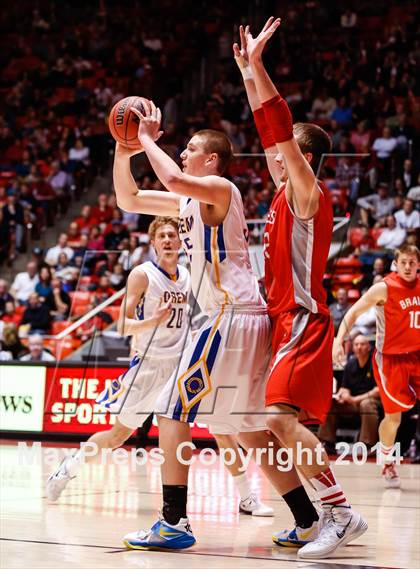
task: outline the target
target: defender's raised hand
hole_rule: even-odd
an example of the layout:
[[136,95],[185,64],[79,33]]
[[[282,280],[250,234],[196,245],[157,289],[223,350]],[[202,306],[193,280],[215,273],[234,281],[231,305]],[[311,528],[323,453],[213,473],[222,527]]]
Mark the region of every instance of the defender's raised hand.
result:
[[239,28],[240,36],[240,49],[238,43],[233,43],[233,49],[235,60],[238,66],[241,71],[248,67],[249,67],[249,59],[247,51],[247,35],[249,32],[249,28],[248,24],[245,28],[241,24]]
[[280,26],[281,20],[280,18],[276,18],[270,17],[267,21],[262,30],[256,38],[254,39],[248,28],[248,32],[246,35],[246,47],[248,56],[251,63],[256,60],[260,59],[265,46],[267,42],[272,36],[278,27]]

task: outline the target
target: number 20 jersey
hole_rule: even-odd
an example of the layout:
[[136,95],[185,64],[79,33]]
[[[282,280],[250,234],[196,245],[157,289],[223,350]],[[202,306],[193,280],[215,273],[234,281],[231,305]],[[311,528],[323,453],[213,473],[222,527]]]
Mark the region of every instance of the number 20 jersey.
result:
[[383,279],[387,286],[387,300],[384,305],[376,305],[377,328],[376,339],[376,347],[379,352],[386,354],[402,354],[414,352],[420,350],[420,279],[419,275],[413,283],[406,282],[396,273],[391,273]]
[[137,306],[135,318],[141,320],[151,318],[158,307],[169,302],[172,310],[169,318],[158,326],[141,332],[133,337],[131,348],[143,356],[163,359],[172,358],[180,355],[186,343],[186,337],[189,333],[188,298],[191,286],[191,281],[189,272],[184,266],[177,265],[176,279],[171,277],[168,273],[157,264],[149,261],[140,265],[132,270],[141,270],[147,275],[149,284],[143,297]]

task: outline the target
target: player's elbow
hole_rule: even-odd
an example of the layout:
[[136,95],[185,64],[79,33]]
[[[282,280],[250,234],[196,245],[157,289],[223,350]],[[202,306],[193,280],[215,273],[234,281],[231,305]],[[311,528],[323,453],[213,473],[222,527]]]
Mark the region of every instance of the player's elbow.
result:
[[185,181],[182,174],[171,174],[168,178],[165,185],[169,191],[176,193],[181,192],[184,187],[185,183]]

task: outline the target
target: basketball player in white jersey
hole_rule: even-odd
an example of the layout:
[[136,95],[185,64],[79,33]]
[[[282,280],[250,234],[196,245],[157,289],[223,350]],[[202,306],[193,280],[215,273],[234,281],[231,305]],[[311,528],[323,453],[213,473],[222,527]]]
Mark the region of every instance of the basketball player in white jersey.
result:
[[[114,184],[118,204],[123,210],[180,217],[179,232],[191,264],[192,290],[202,310],[208,315],[208,319],[198,332],[191,346],[184,352],[178,369],[166,386],[155,408],[158,417],[161,447],[166,458],[162,468],[163,496],[162,516],[149,531],[134,532],[125,536],[124,543],[133,549],[183,549],[196,543],[186,516],[188,466],[177,460],[176,451],[179,445],[190,440],[189,422],[199,421],[209,425],[211,432],[221,435],[239,434],[242,446],[266,449],[270,441],[277,448],[266,432],[264,408],[264,393],[267,368],[270,358],[270,326],[265,304],[259,293],[257,280],[252,271],[248,252],[246,224],[239,190],[223,176],[232,154],[230,142],[223,133],[211,130],[198,131],[191,139],[181,155],[183,170],[154,142],[159,136],[161,112],[152,103],[144,116],[132,109],[139,117],[139,139],[157,176],[169,192],[139,191],[130,170],[130,156],[140,151],[125,149],[117,144],[114,165]],[[282,473],[268,463],[267,456],[263,454],[261,467],[282,495],[297,485],[297,473]],[[192,452],[184,448],[183,458],[188,460]]]
[[149,234],[157,255],[157,263],[147,262],[135,267],[128,277],[126,295],[121,306],[118,328],[121,334],[132,337],[131,347],[135,354],[127,371],[110,385],[96,400],[117,417],[112,429],[93,434],[74,456],[66,458],[47,481],[47,497],[53,501],[57,500],[67,484],[77,473],[83,464],[96,458],[101,449],[114,449],[123,445],[135,429],[142,426],[147,417],[153,412],[156,399],[178,364],[180,354],[189,340],[188,298],[191,286],[189,271],[178,263],[178,252],[181,244],[178,234],[178,220],[168,217],[158,217],[150,225]]

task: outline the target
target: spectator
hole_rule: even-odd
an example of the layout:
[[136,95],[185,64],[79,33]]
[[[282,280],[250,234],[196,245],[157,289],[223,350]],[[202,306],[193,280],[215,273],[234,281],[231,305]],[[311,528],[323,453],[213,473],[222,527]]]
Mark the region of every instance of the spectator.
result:
[[86,205],[82,207],[80,215],[74,220],[77,225],[81,231],[85,229],[90,229],[91,226],[97,224],[97,220],[93,215],[91,205]]
[[310,117],[309,115],[310,120],[329,120],[333,112],[337,105],[336,101],[332,96],[328,96],[328,92],[326,88],[323,88],[313,102]]
[[97,224],[109,223],[112,219],[113,215],[113,208],[109,206],[106,194],[100,194],[98,197],[98,205],[92,209],[92,215],[95,219]]
[[67,319],[70,310],[71,300],[67,292],[64,291],[61,279],[57,277],[54,277],[51,282],[51,291],[44,301],[50,312],[50,315],[54,321]]
[[405,229],[397,227],[395,217],[392,215],[388,215],[386,222],[386,228],[382,232],[377,241],[377,245],[380,247],[393,250],[397,248],[402,245],[406,238],[406,233]]
[[32,261],[27,264],[27,270],[24,272],[18,273],[15,278],[12,287],[12,293],[17,300],[21,304],[26,304],[30,295],[35,292],[35,288],[39,281],[39,278],[37,270],[37,264]]
[[99,277],[99,281],[94,293],[94,298],[97,305],[103,302],[113,295],[115,291],[111,286],[110,279],[107,275],[103,275]]
[[30,334],[28,341],[28,345],[29,353],[19,358],[20,361],[27,362],[38,362],[42,361],[46,362],[51,361],[56,361],[53,355],[44,349],[44,340],[41,334]]
[[347,98],[343,95],[339,100],[338,104],[334,110],[331,115],[331,119],[336,121],[340,127],[347,127],[351,123],[352,119],[352,110],[347,101]]
[[414,184],[415,180],[413,171],[413,167],[412,160],[408,159],[405,159],[403,165],[403,171],[402,176],[405,188],[406,189],[410,189]]
[[51,319],[48,307],[45,303],[41,302],[38,294],[34,292],[29,296],[28,305],[23,314],[22,325],[28,324],[31,333],[47,334],[49,330]]
[[[25,216],[24,209],[21,204],[17,201],[16,196],[11,194],[7,197],[7,202],[2,209],[2,222],[5,226],[6,230],[10,237],[13,235],[15,250],[22,252],[23,250],[24,232]],[[10,257],[12,260],[15,256],[13,252],[12,251]]]
[[3,333],[3,346],[5,350],[11,352],[14,360],[18,359],[18,358],[25,350],[24,346],[20,340],[18,333],[18,327],[14,324],[8,324],[4,326]]
[[53,267],[56,267],[59,261],[59,257],[61,253],[65,253],[68,260],[71,260],[74,254],[72,248],[68,246],[68,237],[66,233],[61,233],[57,241],[57,245],[49,249],[46,255],[45,260],[47,264]]
[[9,282],[4,279],[0,279],[0,318],[5,311],[5,308],[6,302],[12,301],[13,303],[14,299],[13,296],[10,294],[9,289]]
[[50,174],[47,179],[47,181],[50,185],[55,193],[60,212],[61,215],[65,213],[67,210],[69,198],[69,188],[71,183],[69,175],[65,171],[61,169],[59,161],[53,161],[51,165],[51,170]]
[[90,157],[90,149],[84,145],[82,139],[78,138],[74,145],[69,152],[69,160],[74,162],[83,164],[84,166],[88,166],[90,162],[89,155]]
[[369,152],[369,146],[371,134],[367,129],[365,120],[357,122],[356,130],[352,130],[350,137],[350,141],[354,148],[356,153],[364,153]]
[[378,257],[374,260],[372,270],[369,269],[368,273],[366,273],[358,284],[358,288],[363,292],[372,286],[375,279],[378,279],[378,283],[387,273],[387,266],[384,257]]
[[119,290],[124,287],[125,283],[125,273],[123,265],[119,263],[117,263],[113,266],[113,270],[110,276],[110,283],[115,290]]
[[123,225],[120,220],[114,219],[112,222],[112,229],[105,237],[105,250],[117,250],[120,244],[123,239],[129,238],[129,234],[127,230]]
[[417,179],[417,185],[412,187],[409,191],[407,195],[408,198],[413,200],[417,205],[420,201],[420,172]]
[[341,16],[340,20],[340,24],[342,28],[348,29],[353,28],[356,26],[357,22],[357,14],[350,9],[347,9]]
[[366,196],[358,199],[357,204],[360,208],[360,215],[361,223],[367,226],[373,225],[372,221],[377,222],[381,225],[384,223],[386,217],[393,212],[394,206],[394,201],[388,194],[389,191],[388,184],[384,183],[380,183],[377,190],[377,193]]
[[395,219],[398,227],[406,230],[407,232],[417,230],[420,226],[420,215],[419,211],[414,210],[414,203],[412,199],[406,198],[404,201],[403,208],[395,213]]
[[13,299],[6,301],[4,311],[0,319],[5,323],[9,324],[13,324],[18,327],[21,323],[22,315],[21,313],[16,311],[16,307]]
[[391,129],[388,127],[384,127],[382,131],[382,136],[377,138],[374,140],[372,148],[380,162],[383,169],[384,175],[388,175],[390,170],[390,159],[392,154],[397,147],[397,139],[391,136]]
[[46,300],[45,299],[51,291],[51,283],[52,275],[51,270],[49,266],[42,266],[39,272],[39,281],[35,287],[35,291],[39,296],[42,301]]
[[334,326],[335,333],[337,332],[341,322],[344,316],[350,307],[350,303],[348,301],[348,294],[346,289],[341,288],[337,290],[336,297],[336,302],[330,305],[329,308]]
[[0,361],[9,361],[13,360],[13,356],[11,352],[3,349],[3,343],[0,339]]
[[68,246],[74,249],[80,246],[80,240],[81,236],[80,231],[78,224],[74,221],[69,224],[68,233],[67,231],[68,242]]
[[[96,315],[79,326],[76,331],[77,336],[83,343],[87,341],[98,332],[100,332],[112,323],[112,319],[110,315],[100,310]],[[90,303],[87,307],[87,313],[91,311],[98,303]]]
[[157,259],[154,247],[151,245],[149,235],[141,235],[139,239],[139,246],[141,247],[142,251],[140,259],[139,264],[149,261],[156,262]]
[[142,258],[143,248],[139,246],[139,240],[137,236],[131,235],[128,242],[127,248],[124,249],[119,257],[118,262],[123,266],[125,270],[131,269],[132,267],[136,266],[142,262]]
[[360,415],[361,425],[359,440],[369,447],[373,446],[378,440],[379,408],[379,391],[373,378],[371,352],[369,341],[364,335],[360,334],[353,339],[353,348],[354,356],[350,358],[345,366],[342,384],[334,398],[326,421],[320,428],[318,434],[321,441],[326,443],[326,449],[331,451],[331,446],[335,446],[337,427],[340,417]]
[[88,249],[102,251],[104,248],[104,238],[101,234],[100,229],[98,225],[94,225],[90,230],[89,235],[88,245]]

